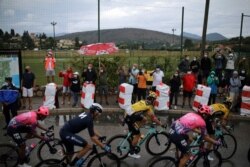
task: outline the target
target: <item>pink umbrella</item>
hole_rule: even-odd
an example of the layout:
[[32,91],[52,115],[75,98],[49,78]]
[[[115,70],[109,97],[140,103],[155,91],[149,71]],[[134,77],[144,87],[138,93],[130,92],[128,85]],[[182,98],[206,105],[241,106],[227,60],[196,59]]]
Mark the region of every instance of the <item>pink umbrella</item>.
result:
[[111,54],[117,52],[118,52],[118,48],[116,47],[115,43],[94,43],[96,44],[91,44],[83,46],[82,46],[78,52],[81,54],[89,56],[94,55],[98,55]]

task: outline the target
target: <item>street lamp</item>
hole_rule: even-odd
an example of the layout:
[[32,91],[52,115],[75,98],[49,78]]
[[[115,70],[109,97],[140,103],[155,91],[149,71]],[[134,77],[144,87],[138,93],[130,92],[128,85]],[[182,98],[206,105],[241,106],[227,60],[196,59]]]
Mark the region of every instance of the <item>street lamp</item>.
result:
[[241,50],[242,40],[242,36],[243,22],[244,16],[246,17],[250,17],[250,15],[244,15],[244,12],[243,14],[242,12],[241,18],[241,22],[240,35],[239,46],[239,57],[241,52],[240,53]]
[[55,26],[57,23],[53,21],[54,22],[51,22],[52,27],[53,25],[53,37],[54,39],[53,44],[54,50],[56,48],[55,43],[56,45],[55,40]]
[[174,32],[177,30],[174,28],[172,28],[173,36],[173,46],[174,44]]

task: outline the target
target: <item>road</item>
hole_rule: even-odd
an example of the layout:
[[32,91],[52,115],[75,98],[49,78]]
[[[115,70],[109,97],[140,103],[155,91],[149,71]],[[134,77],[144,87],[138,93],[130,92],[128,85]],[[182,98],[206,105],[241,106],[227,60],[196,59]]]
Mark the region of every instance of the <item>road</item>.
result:
[[[237,140],[238,144],[238,148],[236,153],[230,160],[223,162],[223,167],[245,167],[250,165],[250,164],[247,160],[247,152],[250,145],[250,137],[249,133],[250,127],[250,121],[234,121],[233,123],[235,127],[233,134],[234,134]],[[119,121],[120,116],[113,115],[109,114],[95,121],[95,125],[96,129],[103,135],[110,137],[116,134],[125,133],[126,131],[126,127],[124,127],[119,124],[120,120]],[[142,146],[140,154],[142,158],[138,159],[134,159],[129,157],[122,161],[122,167],[145,167],[155,158],[148,154],[144,146]],[[55,134],[58,138],[58,131],[66,121],[75,116],[73,115],[60,115],[58,116],[51,116],[44,121],[44,126],[48,126],[53,125],[55,126]],[[38,163],[38,160],[36,156],[36,149],[32,152],[30,165],[34,165]],[[2,130],[0,132],[0,139],[1,143],[6,143],[11,139],[3,135],[6,132]],[[89,141],[88,135],[86,131],[80,133],[81,136],[84,136],[85,139]],[[4,123],[3,117],[0,117],[0,127],[3,127]],[[165,154],[168,155],[173,155],[173,151],[170,151]],[[161,120],[166,120],[164,116],[161,116]],[[32,140],[27,142],[32,143]],[[171,118],[167,119],[171,121]]]

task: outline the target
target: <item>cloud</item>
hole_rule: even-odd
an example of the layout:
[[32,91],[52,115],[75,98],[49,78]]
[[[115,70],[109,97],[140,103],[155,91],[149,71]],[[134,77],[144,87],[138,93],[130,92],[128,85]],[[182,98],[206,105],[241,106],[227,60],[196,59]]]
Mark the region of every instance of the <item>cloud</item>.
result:
[[15,11],[13,9],[9,9],[4,11],[4,16],[9,17],[14,16],[15,15]]

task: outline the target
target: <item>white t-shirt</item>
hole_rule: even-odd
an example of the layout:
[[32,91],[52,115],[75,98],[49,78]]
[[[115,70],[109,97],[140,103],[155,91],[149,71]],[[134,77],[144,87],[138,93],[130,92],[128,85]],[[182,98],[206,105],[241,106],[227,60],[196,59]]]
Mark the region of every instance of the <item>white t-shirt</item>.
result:
[[230,53],[230,54],[226,56],[227,61],[226,68],[226,69],[233,70],[235,69],[235,66],[234,66],[236,58],[236,55],[232,53]]
[[155,72],[153,74],[153,82],[152,86],[155,86],[160,84],[161,82],[162,84],[162,79],[164,76],[164,75],[163,71],[159,70],[161,71]]

